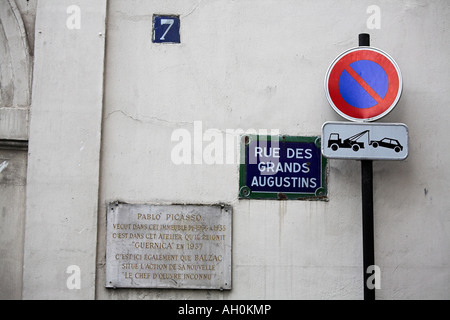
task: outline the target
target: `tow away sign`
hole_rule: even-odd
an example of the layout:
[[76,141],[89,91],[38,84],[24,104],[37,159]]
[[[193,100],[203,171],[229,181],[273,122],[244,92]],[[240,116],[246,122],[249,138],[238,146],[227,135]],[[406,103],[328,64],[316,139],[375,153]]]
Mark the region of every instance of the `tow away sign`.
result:
[[321,149],[324,157],[332,159],[378,160],[405,160],[408,156],[408,143],[409,139],[408,128],[405,124],[387,123],[367,123],[331,122],[326,122],[322,128],[322,136]]

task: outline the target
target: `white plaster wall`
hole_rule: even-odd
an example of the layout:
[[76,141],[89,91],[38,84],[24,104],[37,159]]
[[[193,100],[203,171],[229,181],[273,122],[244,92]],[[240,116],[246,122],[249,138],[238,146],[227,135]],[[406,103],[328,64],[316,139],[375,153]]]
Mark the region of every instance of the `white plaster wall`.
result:
[[[101,125],[103,94],[103,72],[105,35],[106,1],[72,0],[47,0],[38,2],[37,10],[33,89],[31,113],[27,181],[23,283],[23,299],[94,299],[95,293],[97,219]],[[83,8],[80,28],[68,28],[67,21],[70,17],[67,8],[74,5]],[[73,274],[80,279],[78,288],[72,288],[70,278]],[[75,275],[73,266],[79,271]]]
[[[227,129],[279,129],[283,135],[320,135],[321,126],[325,121],[342,120],[327,103],[323,88],[323,80],[328,66],[338,54],[356,45],[359,32],[370,32],[373,46],[383,49],[395,58],[403,73],[404,87],[401,102],[382,122],[406,122],[410,131],[410,157],[404,162],[374,162],[375,236],[376,263],[381,269],[381,288],[376,294],[378,299],[450,299],[450,228],[448,186],[450,154],[443,144],[447,139],[450,69],[448,34],[450,11],[447,1],[311,1],[143,1],[109,0],[108,15],[99,217],[97,297],[103,299],[167,298],[284,299],[362,299],[362,258],[360,166],[357,161],[330,160],[329,165],[329,202],[275,201],[238,200],[238,165],[174,165],[171,160],[171,133],[179,127],[194,132],[194,121],[202,121],[202,130],[215,129],[222,133]],[[108,290],[104,289],[105,205],[114,200],[141,203],[209,203],[226,202],[234,206],[233,239],[233,288],[230,292],[170,290]],[[155,44],[151,43],[152,17],[154,13],[180,14],[181,18],[181,44]],[[381,30],[368,30],[366,22],[370,15],[365,12],[370,4],[381,8]]]
[[[395,58],[403,73],[404,87],[401,102],[382,122],[406,122],[410,131],[410,156],[405,162],[374,162],[375,236],[376,263],[381,269],[381,289],[376,291],[377,299],[450,299],[450,228],[448,186],[450,154],[443,144],[447,139],[450,69],[448,35],[450,8],[446,1],[274,1],[137,1],[109,0],[108,15],[99,217],[97,297],[103,299],[167,298],[286,299],[362,299],[362,258],[360,166],[357,161],[330,160],[329,165],[329,202],[238,200],[238,165],[174,165],[171,160],[171,133],[179,127],[193,132],[194,121],[202,121],[203,129],[279,129],[283,135],[320,135],[321,126],[325,121],[342,120],[327,103],[323,88],[323,81],[328,66],[336,56],[348,48],[356,46],[358,33],[370,32],[373,46],[383,49]],[[233,205],[233,288],[230,292],[170,290],[108,290],[104,289],[105,205],[114,200],[141,203],[212,203],[225,202]],[[155,44],[151,42],[152,18],[153,13],[179,14],[181,18],[181,44]],[[381,30],[368,30],[366,9],[370,4],[381,7]]]

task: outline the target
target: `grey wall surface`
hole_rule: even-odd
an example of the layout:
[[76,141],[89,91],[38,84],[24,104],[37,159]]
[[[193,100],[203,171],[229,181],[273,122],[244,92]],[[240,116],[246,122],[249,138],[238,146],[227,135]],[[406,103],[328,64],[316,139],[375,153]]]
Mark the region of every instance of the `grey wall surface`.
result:
[[[1,298],[54,299],[359,299],[363,298],[360,168],[359,161],[329,160],[328,201],[293,201],[243,200],[238,198],[239,175],[238,132],[253,129],[260,132],[276,130],[281,134],[297,136],[318,136],[325,121],[343,121],[327,103],[323,83],[328,66],[341,52],[358,45],[358,33],[371,33],[371,45],[389,53],[401,67],[404,85],[402,98],[396,108],[379,122],[404,123],[409,127],[409,158],[400,162],[374,162],[375,262],[381,273],[380,289],[375,292],[378,299],[450,299],[450,228],[448,186],[450,153],[444,145],[450,120],[449,106],[450,69],[448,33],[450,25],[450,7],[447,0],[344,0],[340,1],[286,0],[281,1],[183,0],[66,0],[1,1],[0,53],[2,94],[0,101],[0,140],[29,142],[29,151],[0,151],[1,254],[9,258],[0,262]],[[233,206],[232,290],[105,289],[106,207],[113,201],[141,204],[225,204]],[[152,44],[153,14],[180,15],[181,44]],[[175,160],[179,134],[191,139],[186,164]]]
[[32,49],[34,45],[34,19],[36,11],[36,0],[24,1],[5,0],[0,2],[0,213],[0,256],[0,299],[22,299],[22,273],[24,245],[24,236],[27,154],[29,110],[31,102],[32,57]]
[[0,146],[0,247],[0,253],[1,257],[0,262],[0,300],[22,299],[22,271],[23,259],[24,239],[26,176],[27,152],[8,149],[4,146]]
[[32,64],[32,58],[34,35],[34,19],[36,7],[36,1],[25,2],[21,1],[8,0],[0,2],[0,79],[1,83],[0,88],[0,139],[28,140],[28,115],[31,102]]

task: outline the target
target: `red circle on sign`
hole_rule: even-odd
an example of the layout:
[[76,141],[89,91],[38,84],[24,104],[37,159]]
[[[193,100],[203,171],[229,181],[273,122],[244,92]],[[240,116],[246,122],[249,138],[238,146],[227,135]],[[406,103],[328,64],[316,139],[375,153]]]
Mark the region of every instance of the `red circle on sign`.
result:
[[[327,98],[330,104],[336,112],[345,118],[352,121],[373,121],[381,118],[390,112],[395,106],[400,98],[402,90],[402,79],[399,67],[391,57],[379,49],[365,47],[351,49],[343,53],[335,59],[329,68],[326,76],[325,87]],[[350,66],[353,62],[364,60],[375,62],[384,69],[388,79],[388,89],[385,97],[380,97]],[[377,103],[377,104],[369,108],[360,108],[350,105],[342,96],[339,86],[339,81],[344,70],[348,72],[357,82]]]

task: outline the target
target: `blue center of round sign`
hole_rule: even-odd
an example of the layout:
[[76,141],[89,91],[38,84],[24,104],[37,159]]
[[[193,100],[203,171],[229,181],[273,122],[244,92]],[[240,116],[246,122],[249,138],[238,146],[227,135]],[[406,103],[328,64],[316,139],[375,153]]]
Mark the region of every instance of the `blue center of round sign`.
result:
[[[344,100],[349,104],[354,107],[362,109],[370,108],[376,106],[378,103],[358,82],[350,73],[344,70],[339,79],[339,90]],[[385,71],[380,65],[375,62],[367,60],[360,60],[352,63],[348,66],[354,71],[383,99],[387,94],[389,83],[388,77]]]

